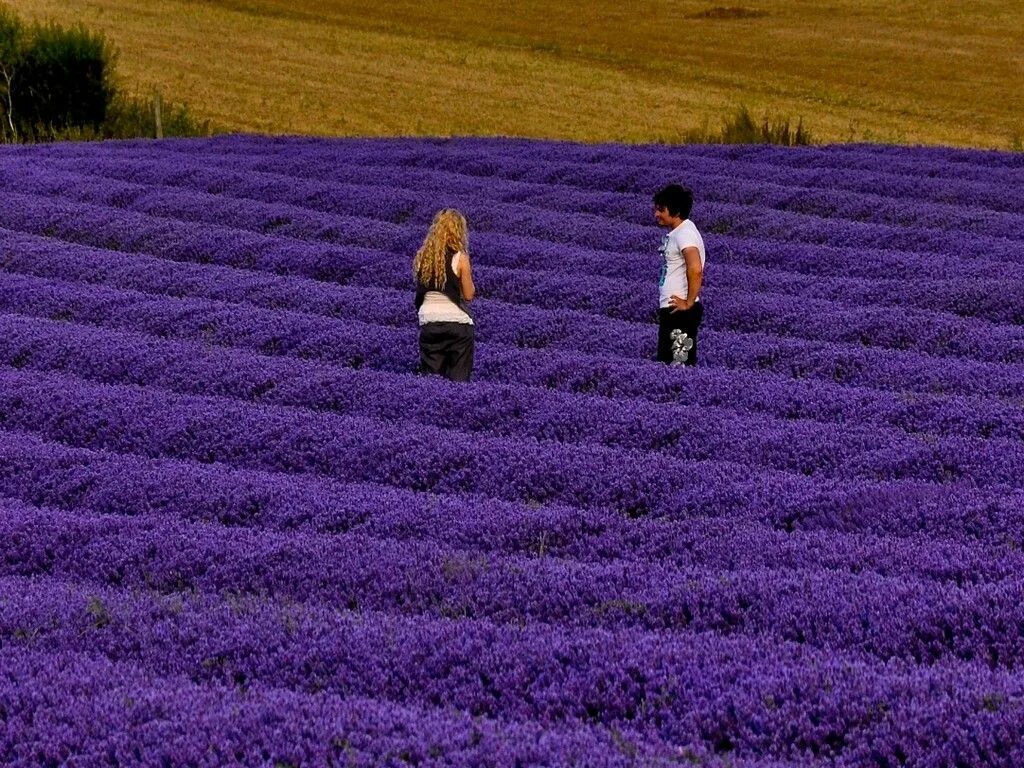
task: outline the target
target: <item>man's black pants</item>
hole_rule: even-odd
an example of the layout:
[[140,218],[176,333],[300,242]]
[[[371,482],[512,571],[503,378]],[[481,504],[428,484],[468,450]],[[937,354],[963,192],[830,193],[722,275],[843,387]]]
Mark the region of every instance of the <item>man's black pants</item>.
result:
[[689,310],[681,310],[673,312],[670,308],[661,308],[658,312],[658,319],[659,323],[657,360],[667,363],[673,363],[674,357],[672,330],[678,330],[687,335],[682,341],[682,348],[678,354],[679,361],[686,365],[692,366],[697,364],[697,342],[699,329],[702,323],[704,310],[702,302],[697,302]]
[[448,322],[434,322],[421,325],[419,339],[421,371],[425,373],[437,373],[455,381],[469,381],[473,365],[475,334],[474,326],[468,323]]

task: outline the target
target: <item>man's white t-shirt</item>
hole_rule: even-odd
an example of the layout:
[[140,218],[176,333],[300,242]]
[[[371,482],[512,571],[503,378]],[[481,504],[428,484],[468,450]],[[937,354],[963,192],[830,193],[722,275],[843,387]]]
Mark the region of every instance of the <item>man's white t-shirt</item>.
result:
[[660,250],[662,257],[662,263],[659,281],[660,299],[659,307],[665,308],[670,306],[669,299],[673,294],[686,299],[688,292],[688,282],[685,261],[682,252],[686,247],[697,247],[702,268],[705,262],[705,247],[701,234],[691,220],[687,219],[664,236]]

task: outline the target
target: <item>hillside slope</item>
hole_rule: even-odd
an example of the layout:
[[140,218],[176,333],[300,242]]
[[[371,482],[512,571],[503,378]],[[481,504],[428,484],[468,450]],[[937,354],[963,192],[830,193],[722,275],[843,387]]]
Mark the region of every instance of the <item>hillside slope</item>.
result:
[[554,4],[541,0],[509,3],[469,0],[456,4],[402,0],[381,4],[339,0],[153,0],[144,4],[122,0],[19,0],[13,5],[31,18],[82,22],[105,31],[123,52],[122,67],[129,85],[144,92],[158,85],[169,98],[189,100],[201,115],[230,130],[331,135],[509,135],[594,141],[673,141],[706,123],[714,130],[741,103],[756,112],[804,119],[818,140],[945,144],[1005,148],[1024,135],[1024,5],[1013,0],[987,0],[951,7],[941,0],[839,0],[831,3],[755,0],[736,7],[697,0]]

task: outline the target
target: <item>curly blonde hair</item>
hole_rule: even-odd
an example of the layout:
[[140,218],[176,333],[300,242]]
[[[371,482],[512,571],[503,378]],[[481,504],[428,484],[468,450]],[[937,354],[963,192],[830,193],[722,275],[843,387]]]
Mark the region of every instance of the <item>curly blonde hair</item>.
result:
[[439,211],[434,218],[422,245],[415,255],[413,262],[414,277],[420,282],[443,289],[446,283],[446,259],[460,251],[468,255],[468,244],[467,223],[464,215],[454,209],[445,208]]

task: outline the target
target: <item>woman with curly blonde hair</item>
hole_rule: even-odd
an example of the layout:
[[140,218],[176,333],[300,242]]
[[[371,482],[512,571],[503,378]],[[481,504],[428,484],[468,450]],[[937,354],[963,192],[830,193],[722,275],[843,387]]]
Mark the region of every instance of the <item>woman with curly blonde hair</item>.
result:
[[415,305],[418,311],[420,333],[419,340],[421,371],[429,373],[438,373],[454,381],[469,381],[473,364],[475,328],[466,303],[474,298],[475,292],[468,249],[467,223],[465,217],[455,209],[443,209],[436,214],[423,243],[413,259],[413,271],[416,282]]

